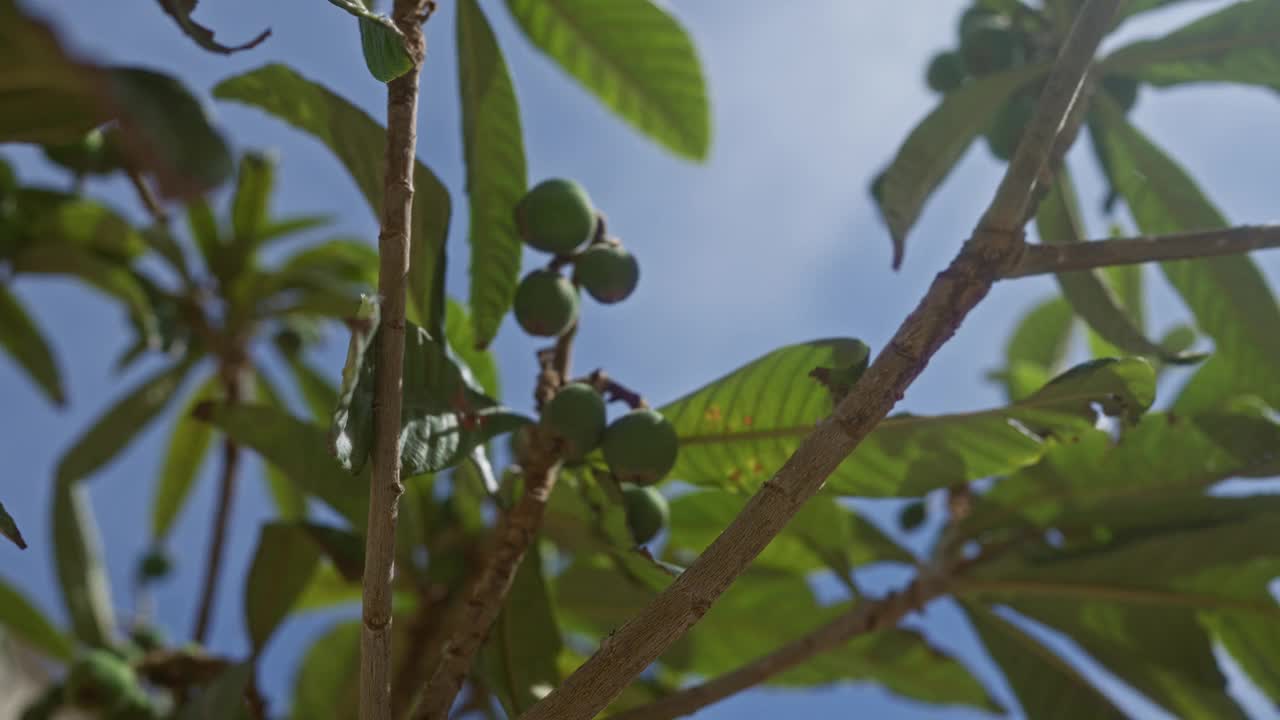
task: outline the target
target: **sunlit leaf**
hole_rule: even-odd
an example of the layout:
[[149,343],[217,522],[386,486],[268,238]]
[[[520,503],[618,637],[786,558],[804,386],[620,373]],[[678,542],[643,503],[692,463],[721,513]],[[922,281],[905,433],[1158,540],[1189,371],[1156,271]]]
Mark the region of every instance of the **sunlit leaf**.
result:
[[514,208],[527,189],[526,164],[518,103],[507,65],[484,14],[476,0],[464,0],[457,5],[457,35],[464,153],[470,211],[469,239],[471,251],[470,304],[475,346],[486,347],[495,338],[500,322],[511,306],[519,277],[523,246],[515,228]]
[[66,403],[66,394],[58,364],[48,342],[16,296],[0,283],[0,346],[54,404],[61,406]]
[[359,658],[361,627],[359,622],[339,622],[319,636],[306,651],[294,677],[291,718],[298,720],[327,717],[350,717],[357,714],[358,686],[352,679],[360,675]]
[[451,298],[448,302],[445,335],[451,350],[460,362],[471,375],[475,383],[489,396],[495,398],[501,397],[498,368],[496,358],[491,350],[479,350],[475,339],[473,322],[469,320],[469,314],[467,308]]
[[100,538],[86,487],[80,483],[59,481],[54,486],[52,516],[55,565],[63,602],[71,622],[72,631],[79,640],[91,646],[104,647],[114,638],[116,621],[106,569],[103,562]]
[[254,251],[267,224],[270,212],[270,203],[275,181],[275,158],[267,154],[250,152],[242,156],[231,206],[232,247],[234,252],[246,256]]
[[310,581],[318,565],[321,555],[319,548],[310,538],[306,529],[300,526],[271,523],[262,526],[254,557],[245,584],[244,612],[246,624],[254,654],[260,653],[275,630],[290,612]]
[[679,155],[698,160],[706,159],[710,148],[711,122],[707,92],[694,44],[672,14],[650,0],[613,0],[607,4],[586,0],[507,0],[508,9],[529,40],[626,121]]
[[152,503],[151,533],[153,538],[160,539],[167,535],[184,504],[203,464],[212,440],[212,426],[191,416],[198,404],[216,399],[219,395],[220,381],[215,375],[206,379],[195,392],[191,394],[175,422],[169,437],[169,443]]
[[1004,383],[1009,401],[1018,401],[1033,393],[1050,380],[1060,367],[1066,356],[1074,320],[1070,305],[1060,298],[1054,297],[1035,306],[1022,317],[1006,345],[1005,352],[1006,365],[1002,370],[989,372],[988,378]]
[[55,627],[51,621],[17,589],[0,580],[0,627],[25,644],[56,660],[66,661],[71,659],[74,649],[71,640]]
[[[330,90],[305,78],[284,65],[272,64],[221,82],[214,89],[214,96],[255,106],[314,136],[330,148],[347,169],[373,212],[380,215],[383,203],[386,134],[384,129],[366,113]],[[444,308],[442,279],[443,254],[450,216],[450,200],[445,188],[426,166],[418,162],[414,174],[415,201],[413,206],[409,302],[415,313],[410,317],[431,330],[443,326]]]

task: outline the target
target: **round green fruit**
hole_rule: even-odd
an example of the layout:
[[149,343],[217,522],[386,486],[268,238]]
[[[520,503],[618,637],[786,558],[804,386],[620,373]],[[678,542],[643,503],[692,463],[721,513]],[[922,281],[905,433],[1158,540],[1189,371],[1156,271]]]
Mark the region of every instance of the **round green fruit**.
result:
[[636,409],[614,421],[605,431],[602,444],[605,461],[618,480],[642,486],[652,485],[662,480],[674,467],[678,451],[678,439],[674,426],[659,413],[650,409]]
[[967,9],[960,17],[957,28],[957,37],[962,41],[971,34],[977,28],[984,25],[1002,22],[998,13],[985,7],[975,6]]
[[905,505],[899,513],[898,522],[901,529],[909,532],[914,530],[921,526],[926,519],[927,515],[925,504],[919,500]]
[[514,300],[514,312],[518,323],[529,334],[542,337],[558,337],[569,328],[577,318],[579,301],[577,292],[572,283],[556,272],[547,270],[537,270],[526,275],[517,288]]
[[147,552],[139,562],[138,575],[143,582],[152,582],[165,579],[172,571],[172,562],[169,556],[160,548],[153,548]]
[[623,488],[623,500],[627,525],[637,545],[644,545],[658,535],[669,523],[670,514],[668,501],[662,494],[652,487],[642,487],[628,485]]
[[1027,126],[1033,117],[1035,109],[1035,100],[1031,95],[1020,93],[1011,98],[1001,110],[997,112],[984,135],[990,150],[998,160],[1007,161],[1011,158],[1017,147]]
[[70,668],[65,683],[65,700],[71,704],[88,708],[112,708],[137,692],[138,679],[132,668],[123,660],[106,650],[95,649],[87,652],[79,657]]
[[1124,113],[1129,113],[1136,104],[1139,90],[1139,81],[1131,77],[1118,75],[1108,75],[1102,81],[1102,88],[1121,108]]
[[161,629],[153,625],[143,623],[134,626],[130,633],[130,640],[144,653],[159,649],[167,646],[167,638]]
[[929,89],[941,94],[949,93],[959,88],[965,81],[967,75],[960,53],[953,51],[939,53],[933,57],[926,71],[926,79]]
[[572,383],[561,388],[543,408],[542,422],[564,445],[563,449],[565,460],[579,461],[599,445],[607,423],[605,401],[595,388],[585,383]]
[[559,255],[568,255],[590,238],[596,227],[596,212],[591,200],[583,187],[574,181],[562,179],[549,179],[538,184],[520,200],[515,209],[515,219],[520,235],[529,246],[542,251]]
[[638,284],[639,274],[639,266],[634,256],[621,246],[609,244],[597,244],[580,253],[574,262],[574,280],[583,287],[592,298],[601,303],[610,304],[620,302],[630,296]]
[[1025,60],[1025,49],[1023,39],[1019,33],[1008,28],[1001,18],[996,18],[978,24],[962,39],[960,53],[964,67],[975,76],[982,76],[1008,70],[1023,64]]

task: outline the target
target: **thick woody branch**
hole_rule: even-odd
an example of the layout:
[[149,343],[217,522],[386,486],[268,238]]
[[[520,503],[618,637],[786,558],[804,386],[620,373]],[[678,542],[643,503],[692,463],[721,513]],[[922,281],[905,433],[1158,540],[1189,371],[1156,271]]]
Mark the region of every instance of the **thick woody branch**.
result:
[[1033,202],[1033,189],[1101,41],[1121,0],[1088,0],[1064,44],[1036,110],[993,201],[974,234],[948,269],[938,275],[925,297],[833,414],[821,422],[777,473],[755,494],[736,518],[686,571],[639,613],[613,633],[590,658],[559,687],[521,717],[525,720],[589,720],[602,711],[634,678],[699,621],[715,601],[820,488],[833,470],[855,449],[860,441],[886,416],[937,350],[957,331],[963,318],[987,293],[994,282],[1019,264],[1024,247],[1021,228]]
[[419,75],[426,47],[420,21],[426,0],[396,0],[392,17],[403,34],[414,65],[411,70],[388,84],[386,161],[379,247],[379,293],[381,297],[381,323],[377,337],[377,375],[374,392],[374,435],[368,523],[363,577],[360,698],[360,720],[392,720],[392,589],[398,500],[403,491],[400,476],[400,432],[405,324],[406,278],[409,268]]
[[918,610],[947,591],[947,583],[944,576],[919,576],[902,590],[873,601],[856,602],[846,613],[766,655],[705,683],[679,691],[652,703],[612,715],[610,720],[669,720],[687,715],[762,683],[820,654],[836,650],[859,636],[895,626],[907,615]]
[[1166,235],[1097,240],[1084,243],[1028,246],[1019,264],[1003,278],[1010,278],[1095,269],[1104,267],[1243,254],[1257,250],[1280,247],[1280,225],[1258,225],[1219,230],[1201,231]]

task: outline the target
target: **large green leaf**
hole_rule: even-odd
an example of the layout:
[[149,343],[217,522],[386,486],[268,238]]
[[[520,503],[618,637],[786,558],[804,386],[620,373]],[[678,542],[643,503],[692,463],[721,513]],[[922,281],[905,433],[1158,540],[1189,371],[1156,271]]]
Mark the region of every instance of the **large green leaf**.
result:
[[1070,304],[1055,296],[1040,303],[1023,315],[1007,343],[1005,350],[1005,368],[988,373],[988,377],[1004,384],[1008,401],[1015,402],[1025,398],[1047,383],[1060,368],[1065,359],[1070,341],[1074,318]]
[[[1154,372],[1141,358],[1091,363],[1068,372],[1034,394],[1007,407],[972,413],[937,416],[897,415],[884,420],[828,479],[827,488],[839,494],[861,496],[915,495],[955,483],[1008,473],[1038,460],[1047,443],[1026,430],[1070,437],[1094,423],[1093,403],[1100,403],[1106,412],[1134,418],[1151,405],[1154,394]],[[816,424],[833,409],[827,390],[808,376],[813,368],[845,366],[844,356],[855,349],[854,340],[824,340],[783,347],[660,409],[673,422],[680,438],[680,453],[671,477],[696,484],[751,491],[786,461]]]
[[1226,679],[1218,668],[1209,639],[1197,619],[1195,611],[1183,608],[1122,606],[1100,602],[1082,602],[1077,598],[1056,599],[1028,598],[1007,602],[1010,608],[1067,635],[1089,655],[1117,676],[1177,717],[1209,719],[1243,717],[1241,710],[1226,693]]
[[605,4],[589,0],[507,0],[507,7],[529,40],[621,117],[674,152],[691,159],[705,159],[710,148],[711,122],[707,92],[694,44],[673,16],[650,0],[613,0]]
[[0,535],[7,539],[19,548],[24,550],[27,548],[27,544],[15,520],[4,507],[3,503],[0,503]]
[[[1077,314],[1102,338],[1124,353],[1157,357],[1165,361],[1186,362],[1186,358],[1169,353],[1161,346],[1145,336],[1132,318],[1127,315],[1120,301],[1098,275],[1092,271],[1057,273],[1056,278],[1063,294]],[[1084,230],[1072,177],[1064,168],[1051,186],[1039,207],[1036,217],[1036,227],[1043,242],[1050,244],[1080,243],[1084,241]],[[1189,360],[1198,361],[1203,356],[1194,356]]]
[[231,206],[232,245],[235,252],[248,256],[256,247],[270,216],[270,203],[275,181],[275,158],[268,154],[252,152],[242,156]]
[[71,640],[54,626],[47,617],[18,590],[4,582],[0,581],[0,626],[23,643],[43,653],[52,659],[66,661],[71,659],[74,649]]
[[493,340],[502,319],[511,306],[520,272],[522,245],[514,223],[514,208],[527,189],[526,165],[518,103],[506,62],[477,0],[462,0],[457,7],[458,70],[470,216],[469,232],[471,255],[470,305],[476,345],[484,348]]
[[185,34],[202,48],[211,52],[227,55],[255,47],[271,35],[271,29],[266,29],[250,40],[240,45],[228,46],[216,41],[214,31],[192,20],[191,13],[196,7],[198,0],[158,0],[162,9],[171,16]]
[[1220,644],[1242,668],[1257,687],[1265,693],[1273,703],[1280,703],[1280,625],[1274,619],[1221,611],[1201,613],[1201,620],[1212,635],[1213,640]]
[[258,543],[245,585],[244,609],[246,625],[254,654],[260,653],[272,634],[293,608],[312,578],[321,558],[320,549],[303,526],[269,523],[261,528]]
[[502,701],[509,717],[516,717],[534,704],[561,681],[557,661],[562,648],[560,632],[548,595],[540,554],[535,546],[517,570],[502,610],[494,623],[482,651],[481,660],[490,686]]
[[[1194,314],[1199,328],[1214,339],[1216,359],[1229,365],[1238,389],[1277,385],[1277,370],[1280,366],[1280,308],[1258,268],[1246,255],[1161,263],[1162,270]],[[1219,211],[1208,201],[1186,171],[1125,120],[1116,106],[1104,99],[1097,107],[1103,112],[1101,132],[1111,163],[1111,182],[1121,194],[1142,232],[1152,235],[1224,227],[1226,223]],[[1280,407],[1280,396],[1270,395],[1267,400]],[[1179,409],[1185,412],[1195,409],[1179,403]]]
[[100,291],[122,302],[130,313],[131,319],[140,330],[142,336],[148,338],[154,336],[157,330],[155,312],[146,291],[137,278],[126,266],[118,262],[103,259],[88,251],[67,243],[51,243],[29,247],[14,259],[12,266],[15,273],[68,275],[79,279]]
[[[281,519],[294,520],[306,517],[307,513],[306,496],[294,482],[274,463],[269,461],[262,463],[266,484]],[[254,377],[255,399],[287,416],[289,412],[274,383],[267,378],[262,369],[258,368]]]
[[953,656],[932,645],[921,632],[903,628],[892,628],[859,637],[833,650],[821,653],[770,681],[771,685],[791,687],[810,687],[845,682],[872,682],[895,694],[915,700],[941,705],[963,705],[981,708],[994,713],[1003,713],[1003,709],[966,667]]
[[[403,374],[403,400],[401,420],[401,471],[407,476],[450,468],[466,459],[476,447],[498,435],[510,432],[532,420],[506,409],[484,394],[456,361],[446,345],[412,323],[406,323]],[[331,430],[333,452],[343,466],[357,474],[363,470],[372,450],[374,421],[373,402],[377,360],[376,329],[366,342],[353,344],[355,385],[346,393],[348,369],[344,369],[344,385]]]
[[134,437],[156,418],[172,401],[191,366],[190,360],[186,359],[153,375],[136,387],[100,416],[90,428],[78,437],[74,444],[64,453],[57,467],[56,474],[59,483],[71,483],[90,475],[112,459],[132,441]]
[[147,242],[127,219],[108,206],[81,196],[32,187],[22,187],[11,196],[11,222],[5,229],[14,232],[17,249],[22,249],[41,244],[56,243],[71,245],[80,250],[91,250],[100,258],[114,260],[127,260],[135,258],[147,250]]
[[307,650],[293,679],[293,697],[290,717],[299,720],[328,717],[353,717],[357,714],[358,684],[351,680],[359,675],[359,658],[361,627],[359,621],[337,623],[315,640]]
[[198,695],[183,706],[177,714],[177,720],[246,720],[250,717],[248,709],[245,704],[245,694],[253,681],[254,667],[252,661],[229,665],[206,686],[200,690]]
[[206,379],[188,398],[185,406],[173,426],[152,505],[151,532],[154,539],[162,539],[167,535],[184,504],[203,464],[212,440],[212,427],[192,416],[194,409],[202,403],[217,399],[220,388],[219,377],[215,374]]
[[1000,667],[1018,699],[1025,716],[1039,720],[1122,719],[1127,716],[1077,670],[1022,629],[984,607],[966,604],[965,611],[990,656]]
[[501,397],[500,383],[496,358],[491,350],[479,349],[474,335],[474,322],[469,321],[467,308],[455,300],[449,298],[447,312],[445,336],[452,350],[460,363],[471,375],[475,383],[489,396],[495,398]]
[[959,160],[975,138],[987,128],[993,115],[1016,90],[1048,71],[1048,66],[1037,65],[978,78],[946,96],[907,136],[890,165],[873,185],[873,194],[891,233],[894,248],[893,267],[901,265],[907,235],[917,220],[926,201]]
[[66,393],[55,357],[45,338],[16,296],[0,283],[0,345],[46,396],[55,404],[61,406],[66,403]]
[[1272,0],[1245,0],[1227,6],[1163,37],[1134,43],[1117,50],[1103,61],[1102,66],[1106,71],[1124,74],[1158,86],[1171,86],[1185,83],[1218,82],[1247,84],[1280,89],[1280,7]]
[[[305,78],[287,66],[272,64],[220,82],[214,89],[214,96],[255,106],[314,136],[332,150],[349,172],[373,212],[381,214],[383,202],[386,131],[366,113],[326,88]],[[416,165],[413,179],[415,190],[411,232],[410,305],[416,312],[415,319],[429,328],[439,329],[444,317],[442,274],[451,203],[446,189],[431,171],[419,161]]]
[[[883,535],[874,526],[843,507],[832,497],[818,497],[806,502],[797,515],[754,561],[752,566],[801,573],[828,568],[846,577],[851,569],[864,564],[883,562],[914,564],[914,556]],[[682,495],[671,502],[671,531],[664,547],[664,556],[686,566],[710,544],[737,515],[746,503],[748,496],[711,489]]]
[[323,501],[359,530],[366,525],[368,504],[367,485],[359,478],[354,478],[331,456],[325,428],[302,420],[277,407],[253,404],[214,404],[202,406],[199,416],[218,427],[234,441],[255,451],[278,468],[302,491]]
[[52,511],[52,524],[55,566],[63,600],[75,635],[80,641],[93,646],[104,647],[114,639],[115,615],[108,578],[102,557],[101,542],[86,488],[81,483],[57,482],[54,488]]

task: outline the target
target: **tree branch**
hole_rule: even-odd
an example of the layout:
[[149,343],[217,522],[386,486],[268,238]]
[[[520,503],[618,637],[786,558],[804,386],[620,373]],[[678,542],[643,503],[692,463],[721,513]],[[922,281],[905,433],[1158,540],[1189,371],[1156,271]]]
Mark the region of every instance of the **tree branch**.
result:
[[[541,528],[546,505],[556,482],[561,464],[560,450],[556,439],[537,426],[530,426],[530,441],[520,445],[518,458],[525,484],[522,498],[503,517],[495,531],[496,544],[477,573],[470,582],[458,616],[451,621],[453,631],[430,678],[420,694],[412,715],[416,720],[447,720],[453,702],[470,672],[473,661],[503,605],[519,567]],[[539,408],[567,381],[571,372],[573,343],[577,330],[576,323],[558,338],[553,349],[539,353],[541,370],[534,394]]]
[[687,715],[762,683],[820,654],[837,649],[859,636],[895,626],[906,615],[921,609],[934,599],[946,593],[948,584],[944,575],[921,575],[902,590],[872,601],[855,602],[847,612],[801,637],[736,669],[702,684],[679,691],[649,704],[611,715],[611,720],[669,720]]
[[392,720],[392,655],[391,651],[392,593],[398,499],[404,490],[400,480],[400,434],[405,324],[406,285],[411,237],[419,76],[426,48],[421,23],[425,0],[395,0],[393,18],[404,37],[414,67],[388,84],[386,160],[379,251],[379,292],[382,304],[377,353],[378,369],[374,392],[374,435],[368,523],[363,574],[360,699],[361,720]]
[[987,293],[994,282],[1019,264],[1024,248],[1022,225],[1031,205],[1034,185],[1121,0],[1088,0],[1066,40],[1036,110],[995,197],[972,236],[950,267],[938,275],[921,302],[832,415],[821,422],[777,473],[759,489],[736,518],[685,572],[638,614],[614,632],[593,655],[560,686],[522,716],[523,720],[589,720],[603,710],[636,676],[685,634],[821,486],[829,475],[890,411],[939,348],[955,333],[964,317]]
[[1243,254],[1257,250],[1280,247],[1280,225],[1255,225],[1226,229],[1162,235],[1098,240],[1082,243],[1058,245],[1029,245],[1017,267],[1001,278],[1007,279],[1066,272],[1095,269],[1104,267]]
[[[239,462],[239,445],[227,436],[223,442],[223,465],[219,483],[219,493],[209,543],[209,550],[196,618],[193,638],[196,643],[203,645],[207,640],[215,604],[227,534],[235,492]],[[240,401],[242,368],[238,361],[233,360],[223,364],[221,371],[226,403],[232,406]]]

